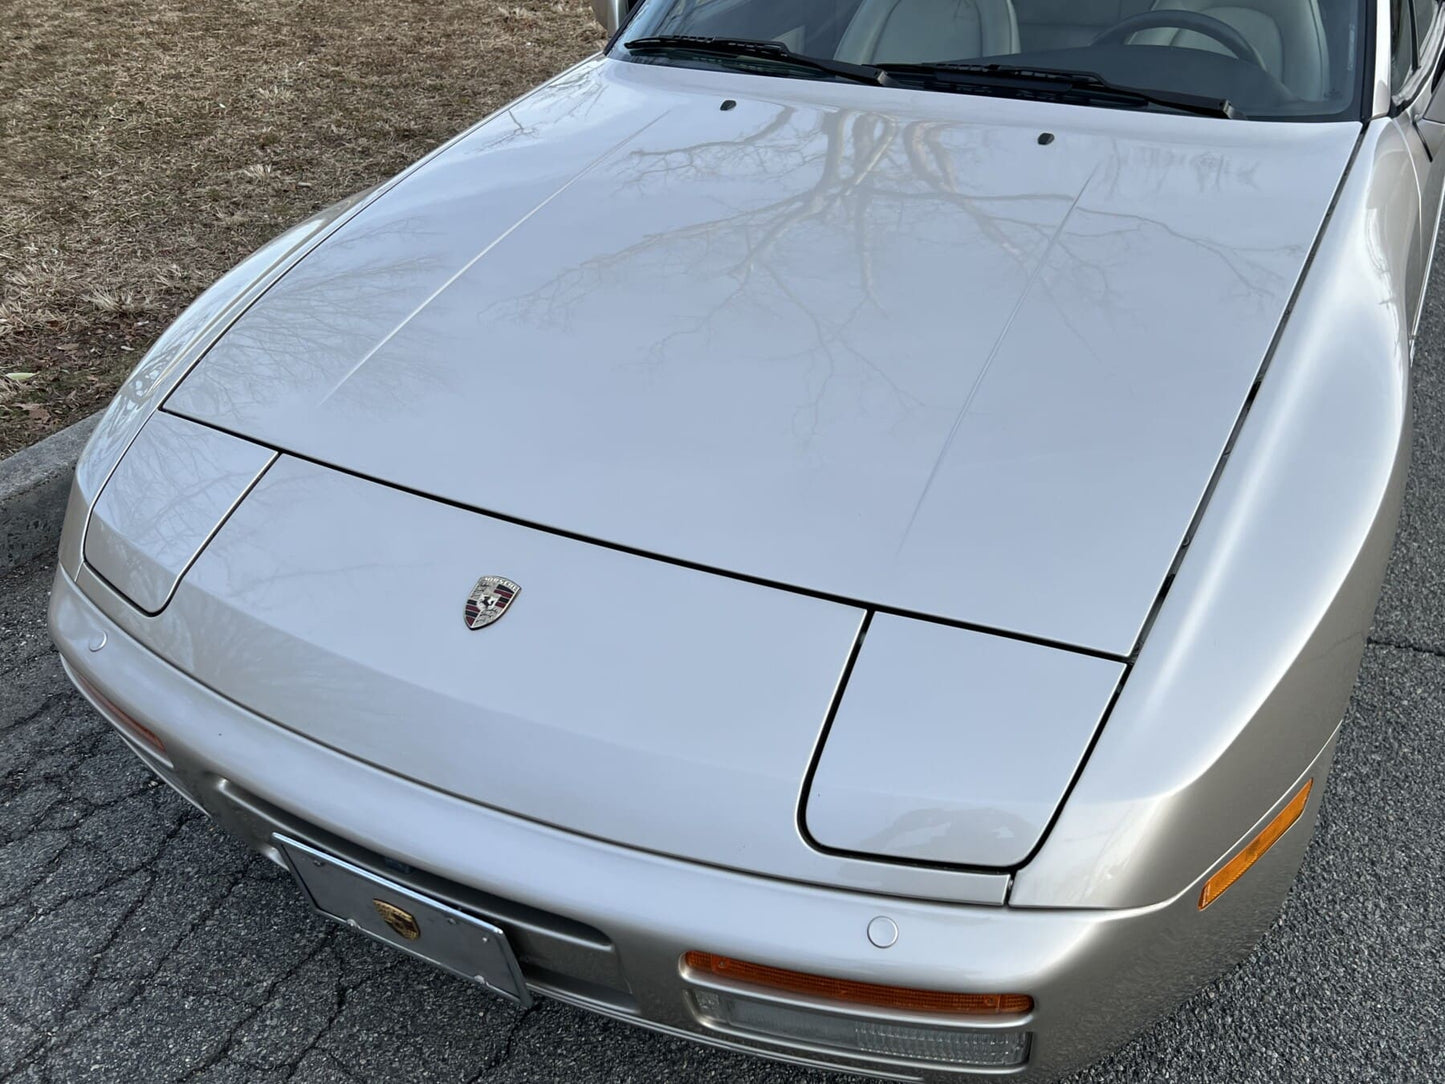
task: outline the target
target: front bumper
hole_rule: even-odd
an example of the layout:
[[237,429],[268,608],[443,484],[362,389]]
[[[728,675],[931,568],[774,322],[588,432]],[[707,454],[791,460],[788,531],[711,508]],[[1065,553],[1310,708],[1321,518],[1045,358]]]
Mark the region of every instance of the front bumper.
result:
[[[62,570],[57,576],[51,606],[51,632],[70,673],[165,742],[164,762],[119,726],[136,752],[159,774],[247,844],[280,863],[272,835],[283,831],[497,923],[514,943],[529,987],[590,1009],[692,1039],[810,1065],[913,1081],[1002,1074],[1019,1081],[1047,1081],[1105,1054],[1245,954],[1276,915],[1307,845],[1333,751],[1332,740],[1310,767],[1315,784],[1305,816],[1237,885],[1203,913],[1197,907],[1199,884],[1156,906],[1116,911],[1042,910],[935,903],[889,895],[884,866],[876,894],[832,890],[693,863],[600,841],[495,811],[394,775],[275,725],[210,691],[149,651],[96,608]],[[974,1021],[977,1027],[1030,1031],[1028,1062],[1019,1068],[988,1073],[897,1059],[871,1058],[722,1030],[699,1019],[681,957],[693,949],[805,972],[867,982],[938,990],[1027,993],[1036,1003],[1028,1017]],[[891,948],[874,948],[866,929],[877,916],[892,918],[900,933]]]

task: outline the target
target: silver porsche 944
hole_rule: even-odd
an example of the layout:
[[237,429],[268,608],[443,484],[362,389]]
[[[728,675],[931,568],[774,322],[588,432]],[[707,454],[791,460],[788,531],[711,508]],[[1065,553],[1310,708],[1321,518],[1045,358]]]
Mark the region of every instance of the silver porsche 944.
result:
[[622,0],[597,0],[611,43],[385,183],[285,233],[220,280],[160,337],[108,410],[77,469],[49,620],[73,681],[152,769],[221,825],[285,868],[318,911],[525,1005],[540,993],[676,1035],[787,1060],[911,1081],[999,1074],[1043,1082],[1100,1057],[1244,955],[1277,914],[1309,840],[1390,548],[1408,459],[1410,358],[1442,200],[1445,95],[1436,98],[1445,30],[1433,0]]

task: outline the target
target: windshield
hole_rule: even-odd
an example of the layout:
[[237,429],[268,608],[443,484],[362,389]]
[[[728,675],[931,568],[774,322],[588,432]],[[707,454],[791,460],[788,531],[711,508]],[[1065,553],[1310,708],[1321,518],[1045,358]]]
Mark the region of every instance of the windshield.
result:
[[[824,66],[789,61],[789,55],[888,71],[885,81],[949,92],[1049,97],[1045,91],[1020,95],[1019,87],[1046,71],[1089,72],[1111,85],[1156,93],[1156,98],[1119,98],[1112,104],[1170,110],[1169,95],[1223,103],[1250,119],[1356,119],[1366,60],[1364,0],[645,0],[623,31],[614,55],[639,62],[719,67],[803,78],[844,78]],[[624,43],[680,36],[779,43],[777,54],[687,48],[685,43],[628,49]],[[932,79],[918,67],[957,63],[1025,69],[1023,81],[973,78],[967,70]],[[1098,103],[1099,97],[1058,92],[1054,100]]]

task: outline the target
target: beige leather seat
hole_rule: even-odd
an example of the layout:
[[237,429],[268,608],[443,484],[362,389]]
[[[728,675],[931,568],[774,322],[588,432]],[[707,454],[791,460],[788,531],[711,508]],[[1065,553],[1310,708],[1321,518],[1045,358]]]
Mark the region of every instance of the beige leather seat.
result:
[[935,62],[1016,53],[1020,50],[1018,24],[1012,0],[864,0],[840,41],[836,58],[860,64],[879,63]]
[[[1214,17],[1238,30],[1259,52],[1268,70],[1301,99],[1324,100],[1331,86],[1328,44],[1317,0],[1158,0],[1152,10],[1178,10],[1195,12]],[[1230,54],[1229,50],[1209,37],[1183,29],[1157,28],[1139,32],[1130,39],[1132,43],[1185,46]]]

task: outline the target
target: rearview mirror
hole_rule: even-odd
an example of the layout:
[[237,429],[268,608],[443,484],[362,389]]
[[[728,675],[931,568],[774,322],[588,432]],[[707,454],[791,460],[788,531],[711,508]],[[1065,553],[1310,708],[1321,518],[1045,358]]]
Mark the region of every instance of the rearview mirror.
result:
[[592,5],[595,16],[598,21],[606,30],[609,35],[614,34],[625,18],[633,4],[633,0],[592,0]]

